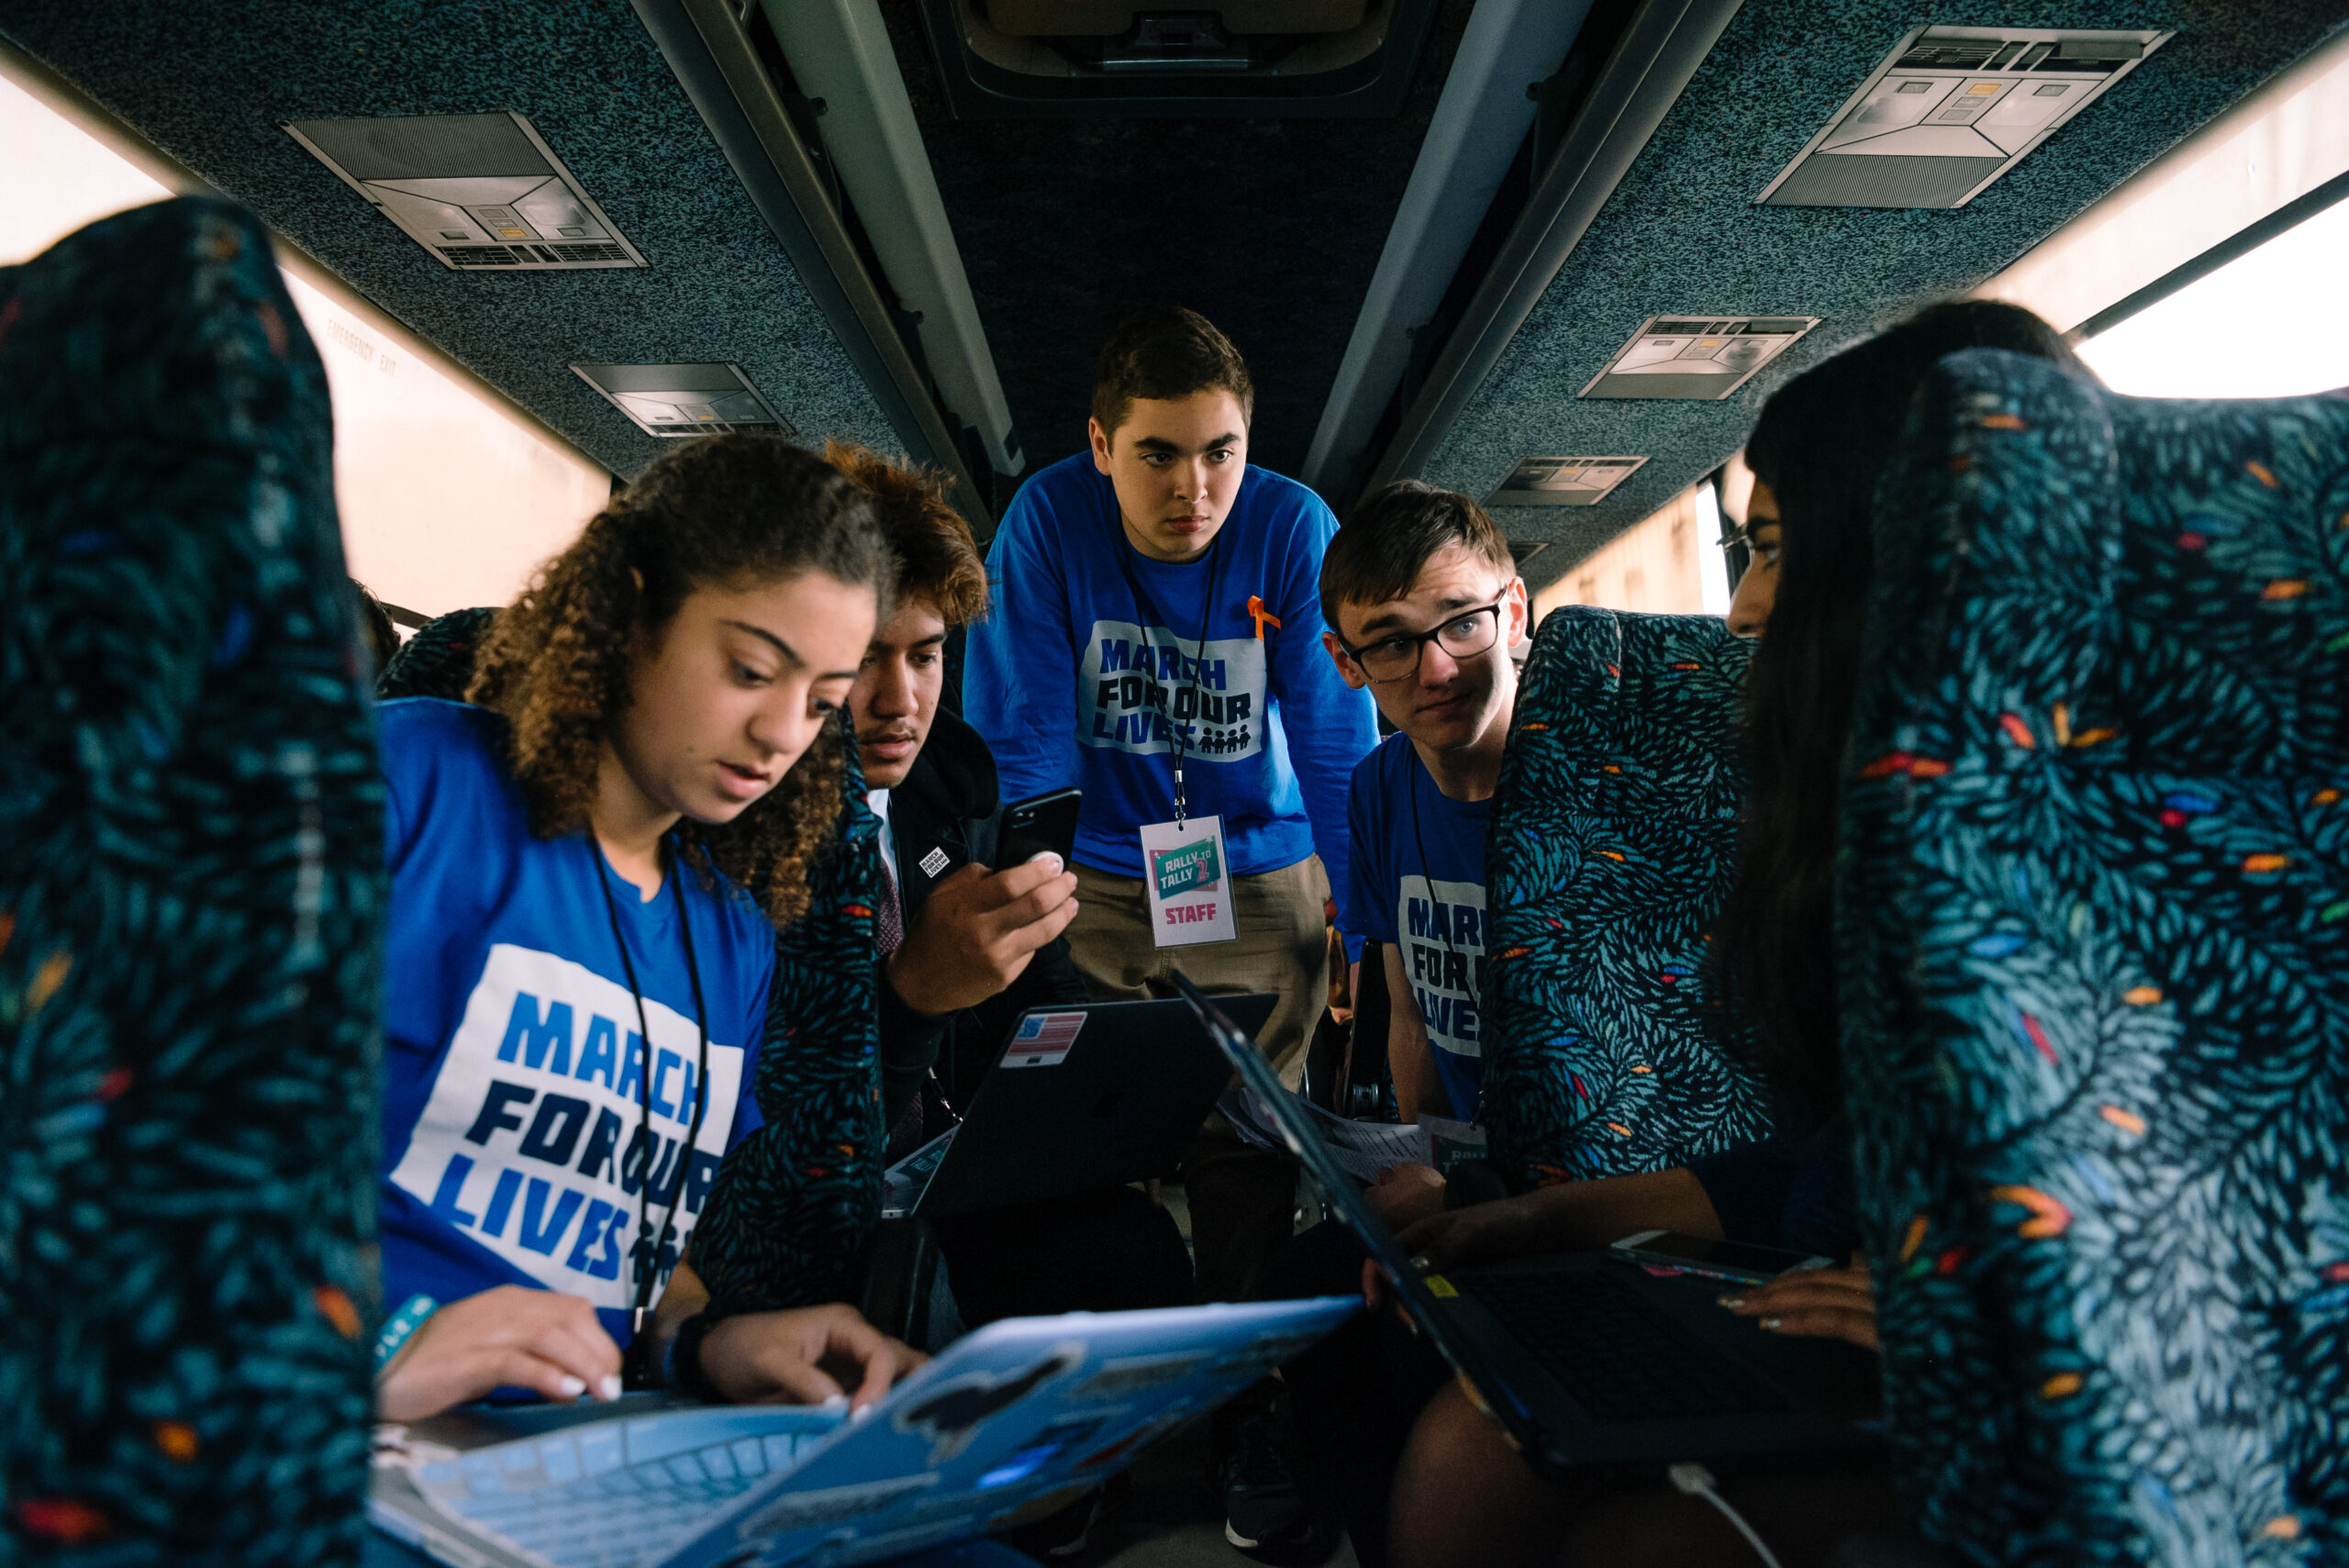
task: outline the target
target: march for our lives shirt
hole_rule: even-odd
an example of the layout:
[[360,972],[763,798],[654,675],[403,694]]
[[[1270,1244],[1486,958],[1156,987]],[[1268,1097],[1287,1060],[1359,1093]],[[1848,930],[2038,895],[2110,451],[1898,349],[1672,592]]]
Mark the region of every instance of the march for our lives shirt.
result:
[[[429,699],[403,699],[379,708],[391,892],[386,951],[385,1093],[380,1213],[385,1298],[395,1306],[419,1293],[443,1304],[504,1284],[533,1285],[586,1297],[621,1345],[636,1295],[634,1243],[640,1198],[656,1229],[676,1195],[677,1256],[696,1220],[724,1151],[761,1123],[750,1084],[774,965],[774,932],[757,906],[724,882],[706,890],[691,869],[674,865],[653,901],[613,873],[614,904],[635,965],[652,1041],[647,1051],[599,881],[600,850],[584,831],[542,841],[529,833],[523,799],[501,762],[503,719],[483,709]],[[707,1109],[692,1150],[685,1150],[701,1052],[679,915],[679,889],[689,911],[709,1031]],[[640,1098],[649,1077],[651,1104],[648,1128]]]
[[1434,1060],[1458,1118],[1475,1119],[1480,1095],[1485,985],[1486,840],[1490,801],[1460,801],[1442,795],[1405,735],[1391,735],[1353,771],[1350,801],[1353,855],[1348,929],[1397,949],[1435,1052]]
[[[1013,498],[988,552],[991,612],[967,632],[963,714],[993,750],[1007,800],[1074,784],[1085,791],[1074,858],[1106,873],[1141,877],[1140,826],[1173,818],[1172,725],[1183,732],[1188,814],[1220,814],[1233,872],[1250,875],[1293,865],[1319,849],[1341,909],[1346,907],[1347,825],[1341,804],[1352,768],[1377,741],[1372,697],[1346,687],[1323,648],[1318,584],[1322,555],[1338,525],[1329,508],[1302,484],[1250,465],[1209,556],[1180,565],[1151,561],[1126,541],[1113,485],[1084,451],[1035,473]],[[1139,606],[1119,555],[1160,615]]]

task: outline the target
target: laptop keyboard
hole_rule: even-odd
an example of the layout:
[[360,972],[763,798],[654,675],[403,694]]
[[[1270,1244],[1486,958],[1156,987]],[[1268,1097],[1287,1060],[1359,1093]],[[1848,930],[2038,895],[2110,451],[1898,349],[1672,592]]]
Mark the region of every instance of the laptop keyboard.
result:
[[1589,1415],[1609,1420],[1745,1415],[1787,1410],[1790,1402],[1765,1382],[1679,1331],[1629,1279],[1606,1270],[1586,1273],[1504,1273],[1460,1277],[1456,1284],[1481,1303]]
[[519,1553],[557,1568],[629,1568],[658,1562],[710,1522],[711,1515],[774,1471],[789,1469],[800,1454],[829,1434],[816,1432],[743,1436],[629,1464],[618,1422],[524,1442],[508,1442],[421,1466],[414,1477],[418,1489],[435,1507]]

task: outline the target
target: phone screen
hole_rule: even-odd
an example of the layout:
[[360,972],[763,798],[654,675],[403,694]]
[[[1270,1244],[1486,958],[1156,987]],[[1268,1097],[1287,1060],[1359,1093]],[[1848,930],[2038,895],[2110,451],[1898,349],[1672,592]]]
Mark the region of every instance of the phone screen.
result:
[[1639,1257],[1685,1263],[1694,1268],[1730,1271],[1768,1278],[1809,1261],[1809,1255],[1787,1250],[1727,1240],[1710,1240],[1669,1232],[1625,1249]]

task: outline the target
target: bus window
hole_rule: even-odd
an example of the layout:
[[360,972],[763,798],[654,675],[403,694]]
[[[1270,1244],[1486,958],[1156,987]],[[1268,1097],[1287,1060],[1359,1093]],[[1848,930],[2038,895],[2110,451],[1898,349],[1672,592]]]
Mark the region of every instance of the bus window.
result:
[[[416,620],[463,606],[507,604],[521,590],[535,564],[563,548],[610,494],[607,473],[362,301],[321,268],[281,246],[290,292],[324,361],[334,408],[336,488],[349,571],[399,614]],[[143,169],[84,126],[69,106],[51,104],[30,83],[0,75],[0,140],[13,154],[0,163],[0,264],[23,261],[93,220],[174,194],[164,168]]]
[[1574,566],[1535,595],[1532,604],[1534,624],[1560,605],[1586,605],[1651,614],[1725,615],[1731,592],[1720,541],[1720,509],[1713,483],[1709,478],[1687,488],[1666,505]]

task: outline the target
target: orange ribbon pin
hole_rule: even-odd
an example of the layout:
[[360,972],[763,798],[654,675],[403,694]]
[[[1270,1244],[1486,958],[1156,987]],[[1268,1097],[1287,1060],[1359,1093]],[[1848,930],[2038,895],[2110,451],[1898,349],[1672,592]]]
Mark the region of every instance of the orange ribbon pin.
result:
[[1264,637],[1264,629],[1267,623],[1276,629],[1282,628],[1281,619],[1267,610],[1260,595],[1252,595],[1247,601],[1247,610],[1254,621],[1254,635],[1256,639],[1263,640]]

